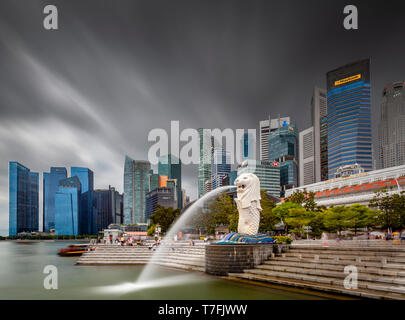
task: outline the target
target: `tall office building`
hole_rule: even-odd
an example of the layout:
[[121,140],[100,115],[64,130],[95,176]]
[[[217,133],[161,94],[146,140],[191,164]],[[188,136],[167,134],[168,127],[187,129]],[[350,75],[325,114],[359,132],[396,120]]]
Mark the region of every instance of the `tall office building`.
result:
[[55,195],[55,235],[73,235],[88,234],[87,225],[83,224],[83,208],[81,186],[80,179],[76,176],[74,176],[60,181],[59,183],[58,190]]
[[124,176],[124,224],[133,224],[146,223],[146,218],[145,214],[146,206],[146,195],[149,191],[149,181],[148,176],[151,169],[150,161],[134,160],[127,156],[125,157]]
[[109,189],[98,189],[94,191],[94,213],[96,216],[96,227],[97,231],[101,231],[107,228],[111,224],[122,224],[122,211],[123,207],[122,196],[114,187],[109,186]]
[[211,186],[213,190],[224,185],[224,178],[230,175],[231,167],[230,159],[231,157],[230,152],[225,150],[224,148],[218,147],[213,148],[212,164],[211,169],[212,174],[211,179]]
[[44,171],[43,176],[43,232],[49,232],[55,228],[55,195],[58,190],[59,186],[59,182],[67,178],[67,172],[66,168],[62,167],[51,167],[49,173]]
[[383,92],[383,99],[381,107],[381,114],[379,128],[378,164],[380,169],[397,166],[405,164],[405,82],[399,81],[390,84],[386,86]]
[[181,160],[171,154],[170,154],[160,157],[159,156],[158,171],[159,176],[167,176],[168,179],[176,179],[177,181],[176,196],[177,194],[177,208],[182,209],[182,188],[181,165]]
[[241,148],[242,158],[241,156],[242,161],[249,159],[254,160],[256,160],[256,138],[254,134],[253,133],[245,132],[243,135],[241,142]]
[[327,116],[322,118],[321,117],[320,136],[320,161],[321,177],[321,181],[325,181],[329,179],[328,174],[328,133],[327,120]]
[[155,171],[151,170],[148,176],[149,182],[149,188],[148,190],[149,192],[159,187],[159,174],[153,172]]
[[260,121],[260,160],[269,160],[268,154],[269,150],[268,139],[270,133],[276,130],[284,125],[289,125],[290,123],[290,117],[287,117],[271,119],[266,120]]
[[313,93],[311,104],[311,117],[312,127],[300,132],[299,137],[299,185],[301,186],[319,182],[323,180],[327,180],[327,176],[321,174],[327,170],[327,131],[325,131],[324,126],[327,115],[327,105],[326,90],[315,87]]
[[260,186],[261,190],[266,190],[270,194],[277,197],[280,197],[280,168],[279,164],[264,160],[260,161],[252,160],[245,160],[238,168],[238,176],[244,173],[253,173],[259,178],[260,182]]
[[300,132],[299,135],[299,185],[302,186],[312,184],[316,182],[315,153],[315,147],[314,126]]
[[[327,105],[327,95],[326,90],[316,87],[315,86],[311,102],[312,125],[314,129],[314,182],[318,182],[329,179],[324,175],[321,173],[328,170],[327,165],[327,129],[325,132],[324,128],[327,120],[327,114],[328,110]],[[324,164],[326,159],[326,165]],[[322,163],[322,158],[324,160]]]
[[177,201],[175,197],[176,193],[175,194],[175,189],[163,187],[162,188],[158,188],[151,191],[146,194],[146,219],[147,221],[155,211],[158,205],[167,208],[171,207],[176,209],[177,205]]
[[198,198],[202,197],[206,193],[205,188],[205,182],[211,179],[211,159],[213,143],[213,138],[210,133],[201,128],[198,129],[199,137],[199,151],[198,178]]
[[87,168],[81,167],[71,167],[71,177],[77,176],[81,184],[81,218],[80,220],[82,224],[81,229],[82,234],[97,234],[96,221],[96,217],[93,213],[93,203],[94,181],[94,176],[93,171]]
[[298,186],[298,149],[297,132],[294,124],[284,124],[283,126],[273,132],[270,133],[268,142],[270,147],[269,150],[269,158],[273,161],[279,163],[280,169],[280,176],[281,196],[284,196],[285,190],[293,188]]
[[14,236],[21,232],[29,232],[38,231],[39,224],[38,197],[39,174],[35,172],[31,172],[28,168],[17,162],[9,162],[9,235]]
[[370,60],[367,59],[352,63],[334,70],[327,73],[327,98],[328,118],[327,122],[328,132],[328,174],[329,178],[334,178],[337,171],[341,166],[359,164],[365,171],[369,171],[373,169],[372,150],[371,117],[371,97],[370,74]]
[[123,202],[123,194],[120,193],[113,187],[110,188],[111,194],[111,199],[112,197],[111,203],[113,215],[113,223],[116,224],[123,224],[124,222],[124,218],[123,220],[124,215]]

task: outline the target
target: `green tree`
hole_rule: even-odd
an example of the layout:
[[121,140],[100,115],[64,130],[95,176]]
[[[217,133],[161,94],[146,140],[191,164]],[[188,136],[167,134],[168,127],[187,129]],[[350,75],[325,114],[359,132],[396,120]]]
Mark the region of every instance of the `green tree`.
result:
[[347,213],[346,212],[347,217],[348,227],[354,229],[356,236],[358,229],[363,228],[368,228],[374,226],[376,219],[378,215],[378,210],[373,210],[366,206],[358,204],[356,204],[349,207]]
[[307,192],[305,189],[304,191],[296,190],[290,197],[286,197],[285,201],[295,203],[303,206],[306,210],[310,211],[314,211],[318,208],[317,207],[315,200],[315,193],[313,192]]
[[267,195],[267,191],[265,190],[261,190],[261,204],[262,210],[260,216],[260,223],[259,228],[260,232],[266,232],[274,230],[274,225],[279,222],[279,220],[275,215],[273,211],[275,205],[273,201],[271,201]]
[[324,223],[326,228],[330,231],[336,231],[340,233],[351,226],[351,222],[349,218],[349,210],[347,207],[343,206],[335,206],[337,207],[332,207],[327,209],[325,212]]
[[160,225],[162,234],[163,233],[167,233],[166,232],[177,218],[179,217],[181,213],[179,209],[174,209],[171,207],[167,208],[159,205],[157,205],[157,208],[154,213],[150,216],[151,224],[152,225]]
[[388,228],[392,229],[403,228],[405,227],[405,192],[403,191],[398,194],[389,194],[386,189],[379,192],[377,192],[373,199],[370,202],[370,207],[380,208],[380,213],[377,220],[379,225],[383,228]]
[[291,217],[290,216],[290,209],[296,208],[299,209],[304,207],[300,206],[302,205],[292,202],[287,201],[275,207],[273,210],[275,217],[284,223],[284,229],[285,233],[288,233],[288,229],[292,227],[292,225],[288,225],[286,219]]

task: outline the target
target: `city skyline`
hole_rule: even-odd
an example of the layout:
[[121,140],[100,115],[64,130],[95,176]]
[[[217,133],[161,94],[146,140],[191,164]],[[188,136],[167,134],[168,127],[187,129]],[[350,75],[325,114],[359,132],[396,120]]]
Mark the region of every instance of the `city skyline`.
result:
[[[394,40],[400,33],[401,11],[381,4],[370,3],[358,5],[361,18],[359,31],[345,31],[342,24],[344,1],[303,3],[291,1],[285,3],[254,1],[248,5],[242,2],[207,3],[178,1],[170,4],[163,1],[157,6],[144,2],[122,2],[118,11],[107,3],[100,9],[95,0],[79,4],[55,1],[61,13],[60,29],[56,32],[46,32],[42,26],[42,10],[45,2],[18,3],[3,0],[1,6],[0,50],[2,73],[0,84],[3,93],[0,110],[0,146],[3,160],[0,165],[0,234],[8,233],[8,161],[18,161],[36,172],[46,172],[52,166],[70,167],[76,165],[91,168],[94,172],[96,189],[113,185],[122,193],[123,160],[126,154],[135,159],[147,159],[147,133],[155,127],[168,128],[171,120],[179,120],[183,128],[259,128],[259,122],[267,117],[290,116],[300,131],[310,126],[311,119],[308,111],[314,86],[325,88],[327,71],[364,58],[371,57],[372,119],[374,151],[376,147],[378,121],[383,89],[386,85],[404,78],[401,58],[405,52],[405,45]],[[194,200],[197,195],[197,166],[183,166],[183,187]],[[320,50],[320,39],[334,39]],[[160,28],[156,29],[152,17],[158,14]],[[299,16],[291,12],[290,5],[294,5]],[[42,195],[38,211],[42,212]],[[40,178],[40,193],[43,186]]]

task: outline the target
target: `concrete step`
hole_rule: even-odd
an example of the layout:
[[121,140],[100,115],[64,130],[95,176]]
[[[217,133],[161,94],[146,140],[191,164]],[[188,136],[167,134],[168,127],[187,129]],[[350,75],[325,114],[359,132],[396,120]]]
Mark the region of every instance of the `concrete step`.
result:
[[290,257],[284,256],[286,257],[277,257],[264,262],[264,263],[268,263],[268,261],[282,261],[300,263],[313,263],[320,264],[343,265],[351,265],[351,264],[359,266],[370,267],[379,267],[383,268],[392,269],[405,270],[405,265],[403,264],[391,263],[383,264],[382,261],[376,262],[364,261],[360,262],[352,260],[340,260],[342,259],[336,260],[335,258],[331,259],[324,259],[314,260],[314,257],[308,258]]
[[[358,269],[359,272],[361,272],[384,276],[405,277],[405,271],[398,271],[398,269],[393,268],[389,268],[389,265],[385,265],[388,267],[383,267],[382,265],[374,266],[370,266],[358,264],[354,264]],[[330,263],[308,262],[304,262],[300,261],[299,266],[300,268],[311,269],[330,270],[343,272],[345,267],[348,264],[342,263]],[[269,260],[264,262],[260,267],[265,267],[269,265],[278,266],[293,267],[297,267],[297,261],[288,261],[282,260],[276,259],[278,260]]]
[[294,248],[289,250],[289,253],[294,254],[301,254],[324,255],[340,255],[355,256],[360,255],[366,257],[367,256],[373,257],[377,256],[405,258],[405,252],[395,252],[391,251],[387,252],[383,251],[368,251],[356,250],[352,251],[352,250],[348,251],[342,250],[310,250],[294,249]]
[[389,263],[405,264],[405,258],[396,257],[378,256],[363,256],[359,253],[355,255],[337,254],[317,254],[295,253],[288,252],[281,255],[284,257],[293,257],[297,258],[314,260],[315,259],[323,260],[326,259],[337,260],[342,260],[356,262],[363,262],[367,261],[372,262],[377,262],[381,263],[383,260]]
[[229,274],[229,277],[236,280],[241,279],[275,284],[301,288],[332,293],[348,295],[364,298],[375,299],[395,299],[402,300],[404,295],[391,292],[385,292],[377,291],[370,289],[366,289],[348,290],[343,287],[339,287],[323,283],[310,282],[306,281],[301,281],[284,278],[279,278],[255,274],[247,273],[237,273],[233,274]]
[[[304,281],[308,283],[323,284],[330,285],[334,286],[338,288],[345,289],[342,278],[333,277],[317,275],[300,274],[287,272],[272,272],[270,273],[266,271],[255,269],[248,269],[250,270],[245,270],[245,274],[265,276],[270,277],[293,280]],[[389,284],[377,284],[373,282],[368,281],[358,280],[358,288],[361,289],[372,290],[376,292],[380,291],[386,293],[393,293],[402,294],[402,298],[405,299],[405,287],[399,285]]]
[[[250,272],[253,270],[260,270],[269,273],[270,275],[274,272],[282,272],[298,274],[320,276],[324,277],[328,277],[338,279],[343,279],[348,276],[342,271],[337,271],[322,269],[304,268],[300,265],[295,267],[282,266],[260,265],[255,268],[246,272]],[[401,285],[405,285],[405,278],[400,278],[391,276],[362,272],[358,272],[358,280],[371,282],[376,283],[383,283]]]

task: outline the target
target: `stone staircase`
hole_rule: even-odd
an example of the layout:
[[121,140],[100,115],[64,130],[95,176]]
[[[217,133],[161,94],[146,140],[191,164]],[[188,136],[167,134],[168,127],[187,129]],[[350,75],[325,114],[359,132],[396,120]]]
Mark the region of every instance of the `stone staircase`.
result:
[[[400,246],[363,247],[333,246],[308,246],[292,245],[288,252],[274,256],[255,268],[246,270],[242,273],[229,274],[230,278],[250,280],[297,287],[347,295],[352,295],[365,298],[382,299],[405,299],[405,249]],[[356,266],[358,273],[358,289],[345,289],[344,280],[349,274],[344,272],[346,266]]]
[[183,241],[174,242],[166,244],[162,243],[160,249],[156,251],[150,250],[149,247],[153,242],[148,243],[144,246],[129,246],[109,245],[97,244],[94,251],[87,251],[77,260],[76,264],[81,265],[143,265],[149,262],[157,264],[166,267],[188,270],[199,271],[205,272],[205,245],[203,241],[196,241],[194,246],[190,246],[189,242]]

